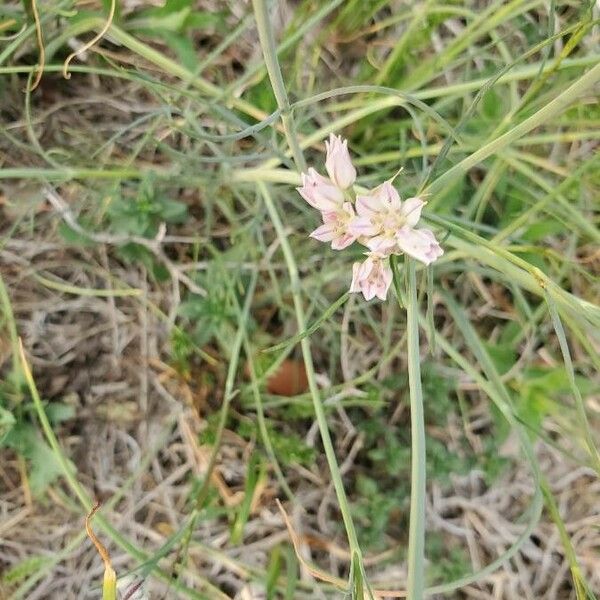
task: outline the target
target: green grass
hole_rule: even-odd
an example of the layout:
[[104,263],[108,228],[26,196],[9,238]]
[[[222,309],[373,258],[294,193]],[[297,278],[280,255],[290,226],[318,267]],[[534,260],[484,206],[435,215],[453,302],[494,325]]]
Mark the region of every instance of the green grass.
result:
[[[210,561],[276,598],[342,597],[375,598],[377,589],[405,590],[416,599],[435,593],[450,594],[472,582],[481,582],[522,551],[541,518],[556,525],[573,590],[579,600],[593,596],[593,577],[580,560],[539,455],[545,447],[558,451],[563,462],[600,474],[597,440],[600,355],[598,154],[600,62],[597,9],[592,3],[525,1],[391,3],[387,1],[299,2],[274,29],[274,6],[263,0],[244,3],[167,2],[164,7],[118,8],[102,40],[70,64],[68,82],[60,75],[74,39],[85,42],[104,28],[109,6],[53,0],[38,4],[46,60],[39,89],[28,91],[39,56],[30,1],[0,7],[0,210],[6,207],[0,245],[7,268],[0,281],[0,325],[7,347],[0,390],[0,444],[24,460],[37,503],[55,501],[59,491],[75,520],[88,514],[97,485],[68,451],[68,423],[93,416],[44,390],[44,363],[28,343],[33,315],[23,297],[92,299],[156,322],[160,358],[191,390],[208,390],[201,420],[210,454],[203,475],[188,473],[186,498],[169,533],[151,548],[113,527],[108,515],[160,455],[154,444],[144,442],[143,461],[99,512],[94,524],[107,545],[129,557],[128,568],[182,598],[228,598],[232,590],[211,576]],[[395,275],[397,302],[369,303],[347,294],[356,247],[339,254],[307,237],[318,219],[294,189],[306,165],[322,170],[324,141],[331,132],[347,136],[363,189],[403,171],[394,181],[402,196],[427,195],[425,220],[441,240],[446,254],[427,270],[400,259]],[[425,493],[452,489],[454,478],[478,470],[491,490],[510,472],[528,471],[532,494],[520,504],[522,532],[474,570],[464,540],[455,538],[445,556],[446,537],[426,525]],[[256,541],[254,496],[274,515],[278,496],[296,528],[314,530],[320,502],[304,503],[319,477],[329,531],[323,534],[346,554],[330,561],[330,548],[313,547],[310,566],[294,553],[291,539],[272,547],[258,563],[243,548]],[[15,598],[23,598],[85,539],[75,533],[63,553],[49,557],[29,556],[0,577]],[[244,440],[253,451],[238,464],[244,473],[238,505],[223,503],[212,476],[232,441],[226,433]],[[269,378],[287,358],[305,364],[309,390],[294,397],[276,396],[268,389]],[[62,250],[45,261],[28,250],[18,264],[12,242],[34,245],[50,241]],[[226,524],[229,534],[223,546],[213,547],[199,535],[206,523]],[[483,405],[487,419],[474,447],[469,436]],[[499,457],[497,448],[517,439],[518,456]],[[399,564],[409,569],[392,581],[381,574]],[[165,441],[177,425],[163,422]],[[349,464],[350,439],[359,445]]]

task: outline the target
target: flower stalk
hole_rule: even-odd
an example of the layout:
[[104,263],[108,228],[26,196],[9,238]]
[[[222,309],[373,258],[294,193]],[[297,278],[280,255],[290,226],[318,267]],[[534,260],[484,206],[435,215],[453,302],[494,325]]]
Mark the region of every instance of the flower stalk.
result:
[[[406,301],[408,366],[411,421],[411,488],[409,532],[407,598],[414,600],[423,600],[425,587],[424,564],[425,521],[426,469],[426,447],[420,365],[419,338],[419,318],[415,262],[408,257],[406,264],[408,284]],[[400,287],[401,283],[397,257],[391,256],[394,283],[400,303],[401,301]]]

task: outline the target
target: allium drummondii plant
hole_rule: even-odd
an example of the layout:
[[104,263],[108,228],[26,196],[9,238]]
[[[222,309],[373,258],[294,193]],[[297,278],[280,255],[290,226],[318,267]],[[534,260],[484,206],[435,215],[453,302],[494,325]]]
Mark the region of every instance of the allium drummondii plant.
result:
[[[313,168],[302,174],[302,186],[297,190],[309,204],[321,212],[323,224],[309,235],[319,241],[330,242],[333,249],[344,249],[356,241],[368,249],[365,260],[353,264],[350,292],[361,292],[367,301],[376,298],[386,300],[390,285],[395,281],[399,296],[401,295],[396,261],[389,258],[395,255],[407,254],[406,303],[406,320],[411,419],[411,502],[407,559],[407,597],[417,600],[424,598],[426,459],[424,417],[421,384],[417,286],[415,260],[429,265],[444,253],[431,230],[418,227],[425,201],[418,197],[411,197],[403,201],[389,179],[370,191],[357,193],[353,188],[356,177],[356,170],[352,163],[346,140],[332,134],[326,145],[327,154],[325,164],[328,177],[322,176]],[[351,546],[355,552],[358,544],[351,519],[347,529]],[[344,508],[341,514],[347,514],[347,501],[338,479],[338,485]],[[324,439],[329,439],[326,422],[323,426]]]
[[409,198],[403,202],[390,179],[367,193],[356,196],[351,190],[356,178],[356,170],[352,163],[345,138],[331,134],[326,144],[327,152],[325,166],[329,177],[322,176],[313,168],[302,174],[302,186],[296,189],[308,203],[321,212],[323,224],[309,235],[315,239],[325,242],[331,242],[332,249],[341,250],[357,241],[369,249],[366,260],[353,265],[351,292],[362,292],[367,301],[375,297],[385,301],[392,280],[392,271],[389,264],[389,255],[405,254],[428,265],[444,254],[432,231],[417,227],[425,202],[417,197]]

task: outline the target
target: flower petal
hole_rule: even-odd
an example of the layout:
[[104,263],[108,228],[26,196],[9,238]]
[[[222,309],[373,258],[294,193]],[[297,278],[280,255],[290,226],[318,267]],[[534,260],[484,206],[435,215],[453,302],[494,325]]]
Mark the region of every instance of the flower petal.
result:
[[399,249],[410,256],[428,265],[444,254],[443,251],[432,232],[427,229],[412,229],[408,227],[402,227],[396,235],[396,242]]
[[390,287],[393,279],[393,274],[391,268],[389,264],[382,265],[382,272],[380,280],[380,284],[377,295],[380,299],[385,301]]
[[310,237],[319,241],[326,242],[332,241],[336,236],[335,227],[335,223],[327,223],[322,225],[313,231],[310,235]]
[[353,276],[350,288],[350,292],[361,292],[367,302],[376,296],[385,301],[392,279],[392,273],[388,262],[384,256],[376,254],[370,254],[363,263],[354,263],[353,268]]
[[382,196],[370,194],[366,195],[357,196],[356,203],[356,211],[359,216],[364,217],[372,217],[381,212],[385,209]]
[[362,289],[363,295],[365,300],[369,301],[375,297],[376,293],[376,285],[369,280],[363,284]]
[[302,173],[302,187],[295,188],[305,200],[312,206],[321,211],[330,211],[338,209],[344,202],[343,192],[331,181],[327,178],[318,174],[313,168],[309,168],[308,173]]
[[339,236],[332,240],[332,244],[331,245],[332,249],[337,250],[341,250],[349,246],[356,240],[356,236],[355,236],[350,233],[345,233]]
[[337,223],[338,219],[338,212],[336,211],[323,211],[322,213],[321,211],[322,219],[323,223]]
[[355,216],[354,206],[351,202],[347,201],[343,203],[342,208],[348,218],[354,218]]
[[409,198],[402,203],[401,212],[406,219],[406,223],[410,228],[415,227],[419,220],[421,216],[421,211],[425,204],[424,201],[417,197]]
[[392,237],[381,235],[379,235],[374,237],[367,241],[366,245],[372,252],[376,252],[384,254],[387,254],[395,248],[396,244],[396,239]]
[[368,279],[372,271],[375,266],[375,261],[372,256],[368,255],[364,262],[362,263],[361,267],[361,271],[359,274],[359,279],[364,280]]
[[399,195],[397,191],[392,184],[391,180],[387,180],[380,186],[381,192],[386,201],[389,208],[395,211],[400,211],[402,203]]
[[349,224],[349,230],[357,237],[364,236],[368,236],[368,237],[376,235],[380,232],[380,226],[373,224],[371,218],[367,217],[354,217]]
[[320,188],[309,187],[307,188],[296,188],[302,197],[312,206],[318,210],[323,211],[333,211],[337,209],[343,200],[341,197],[339,200],[331,197],[327,190]]
[[386,285],[385,281],[379,279],[375,285],[375,294],[380,300],[385,301],[387,297],[387,293],[390,285]]

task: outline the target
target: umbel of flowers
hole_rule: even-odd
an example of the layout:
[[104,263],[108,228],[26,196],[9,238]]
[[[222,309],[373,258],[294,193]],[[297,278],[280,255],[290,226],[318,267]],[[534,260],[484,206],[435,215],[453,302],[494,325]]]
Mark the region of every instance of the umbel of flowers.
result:
[[355,195],[352,188],[357,174],[350,157],[346,140],[332,134],[326,144],[327,152],[325,166],[328,177],[322,176],[312,168],[302,175],[302,186],[297,189],[303,198],[321,213],[323,224],[311,233],[311,237],[323,242],[331,242],[332,249],[342,250],[356,241],[367,248],[366,259],[353,265],[351,292],[362,292],[367,301],[375,297],[385,301],[392,280],[392,273],[388,258],[393,254],[406,254],[428,265],[444,253],[430,229],[416,228],[425,202],[416,196],[402,201],[390,179],[363,195]]

